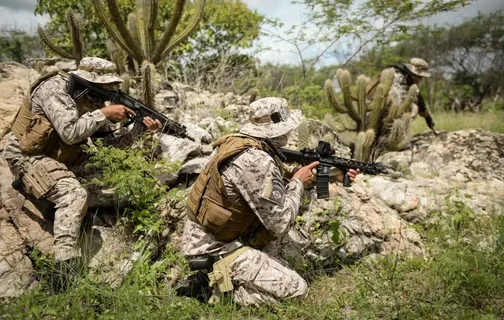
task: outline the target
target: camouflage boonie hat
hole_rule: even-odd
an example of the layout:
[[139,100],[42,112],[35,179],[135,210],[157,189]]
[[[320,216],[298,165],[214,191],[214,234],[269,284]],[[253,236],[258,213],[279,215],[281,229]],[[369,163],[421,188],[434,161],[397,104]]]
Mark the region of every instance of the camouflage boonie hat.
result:
[[406,66],[410,72],[411,71],[414,74],[420,77],[430,77],[431,75],[428,71],[429,67],[428,63],[424,60],[420,58],[412,58],[409,63],[406,63]]
[[300,110],[294,110],[290,111],[287,101],[283,98],[271,97],[270,97],[257,100],[250,104],[249,120],[250,122],[241,128],[240,133],[249,135],[253,137],[262,138],[274,138],[284,135],[297,128],[302,121],[302,115]]
[[124,82],[121,78],[116,75],[116,65],[109,61],[96,57],[86,57],[81,60],[79,65],[78,70],[69,72],[69,73],[73,73],[91,82],[99,84],[114,83]]

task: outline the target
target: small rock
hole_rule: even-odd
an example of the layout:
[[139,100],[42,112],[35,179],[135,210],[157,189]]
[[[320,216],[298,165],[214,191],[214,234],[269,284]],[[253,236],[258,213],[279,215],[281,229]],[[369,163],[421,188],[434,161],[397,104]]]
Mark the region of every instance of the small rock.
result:
[[201,157],[203,158],[198,158],[192,159],[185,163],[182,167],[180,171],[181,174],[199,174],[203,168],[206,163],[208,159],[207,157]]
[[58,69],[65,72],[76,70],[77,70],[77,66],[75,60],[61,60],[63,61],[58,61],[54,66]]
[[160,142],[163,155],[162,154],[163,158],[167,159],[173,162],[178,161],[184,162],[190,155],[196,155],[200,154],[201,148],[201,143],[193,142],[188,139],[184,139],[175,137],[170,135],[160,134]]
[[195,142],[203,143],[207,144],[212,142],[213,140],[212,136],[208,132],[197,125],[189,122],[184,122],[183,125],[186,126],[188,136],[189,136],[195,140]]
[[213,151],[213,147],[210,145],[202,145],[201,153],[204,155],[210,155]]

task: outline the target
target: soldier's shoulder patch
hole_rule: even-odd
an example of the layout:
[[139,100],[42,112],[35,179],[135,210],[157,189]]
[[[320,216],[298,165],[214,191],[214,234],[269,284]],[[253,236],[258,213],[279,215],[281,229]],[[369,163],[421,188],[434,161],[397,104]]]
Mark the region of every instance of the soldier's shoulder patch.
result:
[[285,193],[285,188],[282,180],[276,177],[272,177],[271,179],[266,179],[261,196],[261,198],[271,202],[278,205],[282,205],[284,201]]

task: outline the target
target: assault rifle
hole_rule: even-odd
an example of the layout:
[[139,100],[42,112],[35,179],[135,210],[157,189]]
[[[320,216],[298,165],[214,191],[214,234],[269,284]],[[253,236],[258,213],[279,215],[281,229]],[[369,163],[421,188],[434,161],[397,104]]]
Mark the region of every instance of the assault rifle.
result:
[[86,95],[92,99],[103,102],[108,101],[117,104],[121,104],[129,108],[135,112],[135,116],[131,117],[129,121],[124,125],[127,126],[134,122],[132,132],[134,137],[146,129],[143,123],[143,117],[150,117],[154,120],[160,120],[162,127],[162,132],[171,135],[182,138],[186,138],[195,141],[187,135],[186,127],[168,118],[120,90],[106,90],[73,73],[69,75],[67,91],[72,98],[76,100]]
[[334,167],[338,168],[344,172],[344,178],[343,185],[348,188],[351,183],[350,179],[347,174],[349,169],[359,169],[361,172],[374,175],[381,173],[387,174],[388,172],[384,166],[378,163],[371,163],[342,158],[334,156],[335,152],[328,142],[320,141],[316,149],[304,149],[297,151],[284,148],[276,148],[270,140],[267,144],[279,157],[282,162],[297,162],[304,166],[316,161],[320,162],[317,168],[317,198],[329,198],[329,188],[330,168]]

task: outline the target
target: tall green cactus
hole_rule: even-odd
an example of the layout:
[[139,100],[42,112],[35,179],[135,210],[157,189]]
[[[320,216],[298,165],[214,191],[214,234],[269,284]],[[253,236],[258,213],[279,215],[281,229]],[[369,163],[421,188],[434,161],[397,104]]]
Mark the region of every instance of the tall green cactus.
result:
[[161,37],[156,42],[155,35],[155,29],[159,8],[159,0],[135,0],[135,12],[129,15],[126,24],[122,18],[116,0],[91,0],[93,6],[97,15],[117,45],[121,47],[127,55],[135,61],[135,67],[142,66],[139,98],[145,103],[153,106],[155,92],[154,88],[155,66],[164,60],[172,50],[189,36],[196,28],[202,17],[206,0],[198,0],[197,9],[186,29],[176,34],[176,28],[180,23],[187,0],[175,0],[173,14]]
[[74,13],[72,9],[67,9],[67,21],[70,31],[71,38],[72,42],[72,53],[69,53],[53,44],[49,39],[41,26],[38,26],[37,30],[40,37],[43,43],[52,51],[57,55],[67,59],[74,59],[78,66],[83,56],[83,47],[81,35],[81,29],[83,24],[81,18]]
[[154,79],[156,75],[155,71],[155,67],[152,63],[144,62],[141,73],[142,80],[140,84],[139,89],[137,94],[143,102],[147,105],[152,106],[154,105],[155,91],[155,86]]
[[159,9],[159,0],[136,0],[135,13],[129,16],[127,23],[123,22],[116,0],[91,0],[95,11],[110,35],[119,46],[132,58],[141,66],[144,61],[157,65],[169,54],[171,50],[187,38],[196,28],[202,16],[206,0],[198,0],[198,4],[196,12],[193,16],[186,29],[175,35],[175,31],[181,20],[186,0],[175,0],[175,6],[173,14],[160,39],[156,43],[155,34],[155,25]]
[[341,120],[349,119],[353,120],[355,124],[353,128],[345,124],[345,128],[358,133],[353,144],[352,142],[354,158],[363,161],[373,161],[384,149],[393,150],[399,150],[407,145],[410,139],[409,129],[411,124],[411,106],[418,93],[418,89],[416,85],[410,87],[407,97],[400,103],[393,102],[388,96],[394,80],[395,70],[391,68],[382,71],[379,84],[375,88],[370,102],[370,93],[368,87],[371,82],[369,78],[362,75],[357,78],[355,95],[351,91],[352,83],[350,73],[341,69],[337,70],[337,79],[343,95],[343,104],[339,103],[331,81],[327,80],[325,84],[325,91],[330,104],[336,113],[342,115]]

